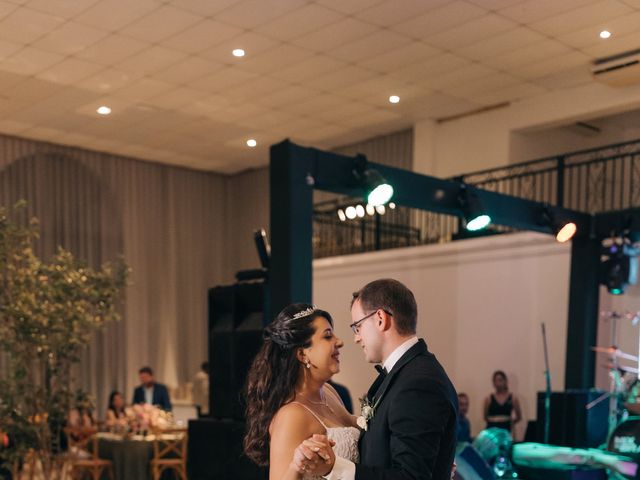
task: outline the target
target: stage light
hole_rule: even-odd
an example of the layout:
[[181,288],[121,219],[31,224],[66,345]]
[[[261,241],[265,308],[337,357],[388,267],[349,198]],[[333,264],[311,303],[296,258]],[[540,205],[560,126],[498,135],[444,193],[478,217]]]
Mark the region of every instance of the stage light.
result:
[[373,216],[375,213],[375,208],[373,205],[367,204],[366,207],[366,211],[368,215]]
[[573,222],[565,219],[559,218],[557,214],[553,210],[551,206],[546,205],[543,209],[541,224],[549,227],[559,243],[564,243],[572,239],[575,235],[577,231],[577,225]]
[[600,267],[600,283],[606,287],[609,293],[616,295],[620,295],[624,294],[628,285],[634,285],[637,281],[637,249],[633,248],[627,239],[616,238],[603,248]]
[[375,207],[376,212],[380,215],[384,215],[386,212],[385,206],[383,205],[379,205]]
[[463,184],[459,193],[458,198],[463,214],[465,228],[469,231],[478,231],[487,227],[491,222],[491,217],[483,208],[481,202],[476,193],[468,189],[466,185]]
[[383,205],[390,201],[394,193],[394,189],[378,171],[367,166],[368,162],[364,155],[359,154],[356,158],[353,170],[354,177],[361,185],[365,190],[367,203],[373,206]]
[[354,206],[350,206],[346,208],[345,213],[347,218],[351,220],[356,218],[357,214],[356,209]]
[[342,222],[346,221],[346,217],[345,213],[343,209],[338,209],[337,212],[337,214],[341,222],[342,220]]
[[392,186],[386,182],[380,173],[375,170],[369,169],[364,172],[365,184],[368,192],[367,197],[367,203],[376,206],[386,204],[392,198],[394,191]]
[[365,216],[365,210],[363,206],[358,204],[355,208],[357,217],[362,218]]

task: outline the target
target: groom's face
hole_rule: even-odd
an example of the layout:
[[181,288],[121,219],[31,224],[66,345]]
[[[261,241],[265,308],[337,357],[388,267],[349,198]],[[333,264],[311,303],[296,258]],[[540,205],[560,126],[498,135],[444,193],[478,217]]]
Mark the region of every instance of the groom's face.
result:
[[[378,326],[378,318],[375,313],[358,324],[358,332],[354,336],[354,341],[363,348],[365,360],[370,363],[380,363],[382,360],[381,335]],[[352,323],[357,322],[372,312],[363,310],[360,300],[356,300],[351,309],[351,319]]]

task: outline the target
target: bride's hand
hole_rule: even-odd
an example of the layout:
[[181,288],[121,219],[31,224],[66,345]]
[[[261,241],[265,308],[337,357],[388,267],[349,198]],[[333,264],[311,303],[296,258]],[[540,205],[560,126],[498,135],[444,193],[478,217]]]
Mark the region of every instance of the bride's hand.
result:
[[297,472],[302,474],[306,473],[319,475],[323,475],[331,471],[335,462],[335,455],[332,449],[335,442],[329,439],[324,435],[316,435],[304,441],[295,449],[292,466]]

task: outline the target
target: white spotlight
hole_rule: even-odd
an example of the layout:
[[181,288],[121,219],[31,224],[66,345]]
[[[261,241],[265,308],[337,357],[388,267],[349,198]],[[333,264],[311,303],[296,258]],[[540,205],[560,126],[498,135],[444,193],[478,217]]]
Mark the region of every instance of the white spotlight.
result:
[[346,208],[345,212],[346,216],[348,219],[352,219],[356,218],[357,214],[356,209],[354,206],[350,206]]
[[109,115],[111,112],[112,111],[110,107],[104,105],[97,108],[96,112],[101,115]]
[[346,220],[346,216],[344,210],[342,209],[338,209],[337,212],[338,218],[339,216],[340,221],[344,222]]
[[363,206],[361,205],[357,205],[356,208],[356,213],[357,217],[361,218],[365,216],[365,210]]
[[389,102],[393,104],[395,104],[399,103],[400,99],[400,97],[396,95],[391,95],[389,98]]
[[245,50],[243,49],[237,48],[239,49],[234,49],[232,52],[233,56],[238,57],[244,57],[245,55]]
[[366,207],[366,211],[368,215],[373,216],[375,213],[375,208],[373,205],[369,204],[367,204]]
[[383,215],[385,214],[386,210],[384,205],[377,205],[375,208],[376,212],[381,215]]
[[249,147],[253,148],[257,146],[257,141],[254,139],[248,139],[246,142],[246,143]]

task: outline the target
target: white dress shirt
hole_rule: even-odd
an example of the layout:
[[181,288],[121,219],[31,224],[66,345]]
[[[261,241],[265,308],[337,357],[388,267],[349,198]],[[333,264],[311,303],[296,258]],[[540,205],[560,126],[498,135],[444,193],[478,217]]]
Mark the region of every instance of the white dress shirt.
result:
[[[356,467],[354,463],[346,459],[339,457],[337,457],[332,471],[323,478],[329,480],[354,480]],[[390,372],[400,358],[412,347],[419,342],[417,336],[412,336],[396,348],[387,358],[383,363],[383,366],[389,374]]]

